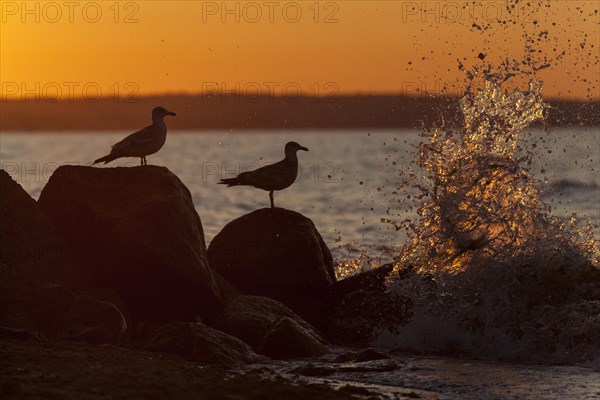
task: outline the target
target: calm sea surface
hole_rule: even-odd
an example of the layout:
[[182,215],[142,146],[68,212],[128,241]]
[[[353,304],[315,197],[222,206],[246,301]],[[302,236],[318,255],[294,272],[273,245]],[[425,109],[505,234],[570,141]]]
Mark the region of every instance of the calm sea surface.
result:
[[[269,206],[268,192],[248,187],[226,187],[217,183],[221,177],[231,177],[240,172],[278,161],[283,157],[283,147],[287,141],[294,140],[309,148],[310,152],[299,152],[300,172],[296,184],[276,194],[275,205],[300,212],[313,220],[336,256],[352,256],[365,249],[372,257],[382,253],[383,247],[399,247],[405,237],[382,219],[398,221],[414,217],[416,211],[399,203],[408,195],[417,193],[414,184],[424,182],[416,165],[416,146],[421,139],[417,131],[409,130],[381,131],[296,131],[263,133],[257,132],[171,132],[163,149],[149,158],[149,164],[165,166],[178,175],[191,191],[196,208],[202,220],[208,242],[231,220],[256,209]],[[552,205],[554,214],[566,219],[576,212],[582,218],[590,218],[597,226],[600,222],[600,128],[555,129],[551,132],[531,131],[525,134],[528,148],[536,150],[536,163],[531,167],[545,193],[544,199]],[[129,132],[82,132],[65,134],[53,133],[33,134],[25,133],[1,133],[0,138],[0,165],[36,199],[53,171],[61,164],[88,165],[95,159],[108,153],[109,147]],[[120,159],[108,166],[137,166],[140,159]],[[401,171],[407,172],[403,177],[398,176]]]

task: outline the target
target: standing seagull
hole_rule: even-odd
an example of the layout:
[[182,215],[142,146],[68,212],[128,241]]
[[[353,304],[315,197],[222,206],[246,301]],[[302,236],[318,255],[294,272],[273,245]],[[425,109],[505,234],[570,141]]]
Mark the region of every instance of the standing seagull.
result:
[[159,151],[163,146],[166,140],[167,128],[163,118],[168,115],[176,116],[176,114],[167,110],[159,105],[152,110],[152,125],[146,127],[128,136],[112,146],[110,154],[95,160],[93,164],[101,162],[108,163],[118,158],[125,157],[141,157],[141,165],[147,165],[146,157]]
[[285,147],[285,158],[277,163],[262,167],[256,170],[240,173],[236,178],[222,179],[218,184],[227,184],[228,187],[240,185],[254,186],[254,187],[268,191],[272,208],[274,208],[274,201],[273,192],[276,190],[282,190],[292,185],[296,179],[298,171],[298,164],[297,151],[301,150],[308,151],[308,149],[293,141],[287,143]]

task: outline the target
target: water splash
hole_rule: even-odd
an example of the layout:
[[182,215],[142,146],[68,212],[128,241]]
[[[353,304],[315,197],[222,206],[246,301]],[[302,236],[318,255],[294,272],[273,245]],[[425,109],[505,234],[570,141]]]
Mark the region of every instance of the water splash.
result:
[[335,248],[338,255],[333,257],[334,264],[337,280],[341,280],[360,273],[366,272],[370,270],[378,268],[387,263],[393,258],[396,248],[382,245],[376,248],[376,255],[373,255],[369,248],[366,248],[354,243],[346,243]]
[[512,261],[552,250],[568,251],[600,266],[600,252],[590,224],[580,225],[574,216],[568,224],[550,215],[550,206],[543,202],[538,183],[529,169],[532,161],[533,152],[520,146],[520,138],[525,128],[534,122],[543,120],[547,108],[542,101],[541,83],[532,80],[527,91],[503,91],[498,83],[486,79],[482,88],[472,89],[460,100],[459,106],[462,113],[462,127],[456,130],[444,124],[421,134],[427,141],[420,143],[418,164],[425,173],[425,183],[418,186],[422,193],[418,219],[404,224],[411,239],[401,252],[399,265],[411,264],[422,271],[443,270],[454,272],[463,271],[470,266],[494,262]]
[[[438,95],[447,100],[448,107],[432,110],[428,119],[439,119],[421,128],[423,140],[417,148],[421,179],[412,179],[420,173],[414,169],[394,172],[383,192],[388,208],[383,221],[409,238],[397,254],[395,273],[388,283],[389,289],[412,298],[415,304],[414,317],[401,331],[382,333],[376,345],[410,351],[541,362],[576,362],[600,359],[600,249],[591,224],[574,215],[566,221],[556,217],[533,172],[540,148],[531,142],[527,128],[533,124],[542,124],[550,110],[543,102],[541,78],[558,70],[574,85],[565,96],[581,91],[577,69],[593,68],[599,60],[591,40],[595,26],[580,30],[580,23],[597,20],[597,7],[581,7],[576,3],[543,1],[527,3],[534,23],[525,23],[514,14],[521,4],[518,0],[505,0],[508,18],[497,24],[465,26],[465,34],[472,34],[475,43],[470,54],[460,54],[456,67],[465,74],[461,99],[455,105],[453,99],[444,97],[448,88],[442,87]],[[463,48],[464,39],[462,35],[455,38],[442,37],[448,47]],[[598,98],[596,82],[588,82],[585,92],[588,99]],[[568,30],[577,32],[576,47],[563,33]],[[399,221],[409,214],[415,208],[417,217]],[[575,59],[579,65],[571,69]],[[426,80],[437,76],[422,76]]]
[[453,126],[443,121],[436,127],[421,133],[425,140],[419,145],[417,162],[425,176],[420,189],[418,218],[402,224],[411,240],[402,248],[396,264],[396,273],[410,266],[419,273],[406,280],[394,275],[389,283],[390,289],[409,296],[416,302],[415,317],[402,331],[400,336],[384,336],[386,344],[415,351],[455,352],[472,356],[539,361],[569,362],[600,359],[600,252],[591,223],[581,223],[574,214],[568,222],[551,215],[551,207],[544,202],[538,182],[531,171],[534,152],[522,143],[525,128],[536,121],[543,121],[547,108],[542,101],[541,82],[531,81],[527,90],[502,91],[501,82],[488,75],[480,87],[471,87],[458,104],[463,118]]

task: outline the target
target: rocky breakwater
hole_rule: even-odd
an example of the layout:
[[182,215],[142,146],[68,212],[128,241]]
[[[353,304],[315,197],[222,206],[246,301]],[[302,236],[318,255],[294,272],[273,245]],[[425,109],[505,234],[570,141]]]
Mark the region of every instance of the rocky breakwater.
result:
[[177,177],[164,167],[149,166],[130,168],[95,168],[76,166],[62,166],[56,170],[42,191],[38,203],[73,250],[93,281],[94,286],[115,291],[122,301],[130,318],[135,322],[163,323],[173,321],[195,321],[197,317],[207,320],[215,317],[221,306],[219,291],[206,257],[206,249],[201,221],[195,210],[189,191]]
[[[212,241],[208,249],[208,257],[211,268],[226,278],[241,294],[268,297],[283,303],[295,313],[319,329],[328,340],[337,344],[356,346],[366,346],[380,331],[398,329],[412,316],[413,304],[410,298],[388,292],[384,281],[392,270],[392,264],[337,282],[335,275],[332,256],[313,222],[308,218],[296,212],[280,208],[268,208],[255,211],[230,222]],[[270,304],[248,295],[244,300],[245,305],[240,301],[228,309],[245,310],[251,315],[258,304],[263,304],[256,310],[272,310]],[[226,329],[231,326],[226,323]]]
[[227,224],[217,236],[212,240],[208,250],[208,256],[211,267],[230,282],[242,293],[270,297],[283,303],[311,323],[319,325],[323,318],[324,308],[328,306],[330,290],[336,280],[331,254],[314,224],[310,219],[296,212],[280,208],[267,208],[254,211]]
[[[2,294],[0,332],[13,338],[21,328],[55,338],[119,344],[123,346],[177,354],[188,359],[212,364],[261,362],[268,359],[313,358],[323,356],[331,350],[331,343],[366,347],[378,329],[385,329],[388,320],[399,326],[411,315],[410,299],[393,297],[385,291],[383,281],[389,269],[337,282],[331,254],[313,222],[297,212],[278,208],[258,210],[230,222],[206,249],[202,225],[189,191],[179,179],[164,167],[102,168],[63,166],[56,170],[43,190],[37,204],[6,173],[2,172],[2,247]],[[39,253],[48,245],[55,251]]]
[[49,338],[80,340],[95,343],[121,343],[128,327],[124,316],[115,304],[89,295],[90,281],[72,250],[55,228],[50,218],[41,211],[34,200],[4,170],[0,170],[0,325],[0,337]]

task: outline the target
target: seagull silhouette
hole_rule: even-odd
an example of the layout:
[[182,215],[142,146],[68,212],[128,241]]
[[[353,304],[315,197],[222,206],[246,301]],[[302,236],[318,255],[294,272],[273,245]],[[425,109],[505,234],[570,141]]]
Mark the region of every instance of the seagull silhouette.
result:
[[285,147],[285,158],[277,163],[265,166],[255,170],[241,173],[235,178],[223,179],[218,184],[226,184],[228,187],[242,185],[251,186],[268,191],[272,209],[274,206],[274,201],[273,192],[285,189],[293,184],[296,179],[298,171],[298,162],[297,151],[301,150],[308,151],[308,149],[293,141],[287,143]]
[[176,116],[176,114],[167,110],[159,105],[152,110],[152,125],[146,127],[141,130],[131,134],[119,142],[113,145],[109,154],[94,161],[93,165],[102,162],[106,164],[118,158],[125,157],[141,157],[141,165],[147,165],[146,157],[159,151],[163,146],[166,140],[167,128],[163,118],[168,115]]

